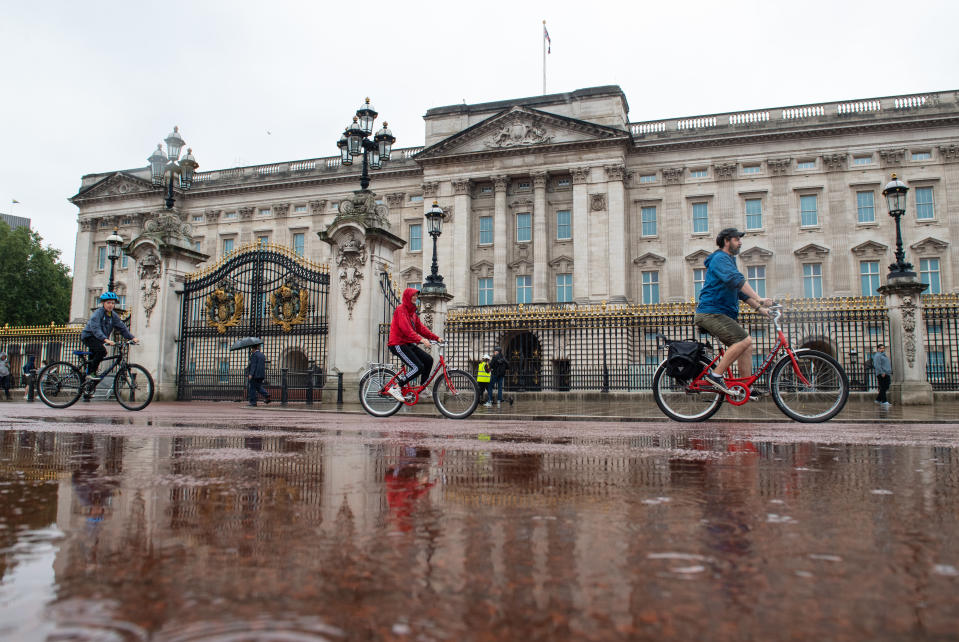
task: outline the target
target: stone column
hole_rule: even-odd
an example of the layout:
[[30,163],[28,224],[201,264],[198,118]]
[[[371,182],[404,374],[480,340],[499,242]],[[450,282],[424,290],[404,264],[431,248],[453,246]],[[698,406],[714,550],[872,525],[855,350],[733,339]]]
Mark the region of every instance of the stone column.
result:
[[176,400],[176,378],[178,374],[178,339],[182,321],[181,298],[185,277],[210,256],[192,249],[192,227],[181,220],[176,209],[158,211],[146,222],[143,233],[132,240],[125,250],[137,263],[137,283],[130,293],[132,318],[135,326],[134,333],[142,343],[131,350],[131,361],[140,364],[150,372],[156,384],[156,401]]
[[468,305],[470,300],[470,266],[472,259],[473,242],[470,235],[472,221],[471,212],[470,178],[461,178],[452,181],[454,195],[452,224],[449,230],[449,234],[452,241],[452,251],[450,255],[450,270],[449,289],[453,296],[452,305]]
[[533,227],[533,257],[534,261],[533,282],[533,303],[547,303],[549,298],[548,269],[548,254],[549,244],[547,230],[547,224],[548,214],[546,202],[546,187],[548,175],[546,172],[536,172],[531,175],[534,188]]
[[[829,256],[828,273],[834,275],[842,274],[859,275],[859,263],[851,252],[850,222],[858,220],[856,211],[848,212],[847,207],[849,200],[847,184],[848,180],[844,170],[847,158],[846,153],[822,155],[823,165],[827,169],[825,194],[822,195],[819,216],[824,239],[828,239],[831,251]],[[856,296],[861,295],[859,281],[856,277],[845,279],[830,279],[831,289],[831,296]]]
[[789,157],[767,159],[767,165],[771,178],[771,189],[766,209],[763,213],[764,219],[763,226],[767,231],[771,250],[773,254],[766,277],[767,283],[773,289],[767,289],[767,295],[777,299],[782,299],[792,292],[802,293],[801,270],[797,280],[796,258],[793,253],[792,236],[798,223],[790,224],[790,195],[788,174],[793,160]]
[[589,302],[589,229],[587,185],[591,169],[587,167],[573,167],[571,171],[573,182],[573,210],[572,214],[573,228],[573,293],[574,301],[578,304],[585,304]]
[[624,181],[626,172],[624,165],[615,165],[605,167],[607,182],[607,217],[609,252],[608,257],[609,270],[608,291],[608,303],[626,303],[627,281],[626,265],[628,260],[627,253],[627,243],[625,189]]
[[[681,257],[692,228],[683,196],[682,183],[685,167],[668,167],[661,170],[665,187],[661,210],[658,214],[658,233],[663,238],[667,257]],[[692,278],[691,272],[687,268],[682,270],[676,269],[667,270],[666,278],[660,280],[667,282],[669,293],[685,293]],[[694,268],[704,267],[700,261]]]
[[893,403],[904,405],[928,405],[933,403],[933,390],[926,377],[927,365],[925,326],[922,317],[921,293],[929,286],[913,278],[891,278],[887,284],[878,288],[879,292],[885,296],[890,325],[890,357],[893,371],[890,396]]
[[253,219],[255,215],[255,208],[251,206],[247,206],[238,208],[238,214],[241,220],[239,232],[237,240],[233,249],[237,249],[241,246],[253,242]]
[[498,305],[507,303],[507,273],[508,225],[507,216],[506,193],[508,182],[508,177],[504,175],[492,176],[495,194],[494,203],[494,250],[493,303]]
[[345,385],[354,390],[369,361],[376,361],[379,342],[379,323],[384,317],[385,298],[378,286],[381,271],[393,271],[394,251],[404,246],[405,242],[387,230],[387,206],[375,204],[376,195],[368,191],[358,191],[353,198],[341,201],[338,215],[324,231],[318,233],[320,239],[331,246],[333,257],[331,268],[328,307],[329,334],[328,339],[328,363],[330,371],[343,372]]
[[80,219],[79,224],[79,230],[76,240],[70,313],[69,317],[71,323],[79,323],[84,322],[90,317],[89,306],[89,301],[87,288],[90,283],[88,279],[90,268],[91,256],[93,248],[93,233],[95,221],[88,219]]

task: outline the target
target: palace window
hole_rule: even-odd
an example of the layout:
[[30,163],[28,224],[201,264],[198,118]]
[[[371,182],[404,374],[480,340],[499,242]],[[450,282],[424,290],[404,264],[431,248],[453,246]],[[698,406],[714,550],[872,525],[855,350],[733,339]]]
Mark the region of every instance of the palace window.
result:
[[480,188],[480,194],[492,194],[493,192],[493,187],[490,185],[482,185]]
[[516,242],[531,242],[531,213],[520,213],[516,215]]
[[932,155],[930,151],[918,151],[911,153],[911,160],[916,161],[927,160],[931,159]]
[[97,267],[98,270],[104,270],[106,263],[106,246],[101,246],[96,249],[98,250]]
[[478,279],[478,297],[477,304],[481,306],[489,305],[493,304],[493,277],[484,277]]
[[915,187],[916,207],[916,216],[917,220],[930,220],[935,218],[933,191],[933,187]]
[[708,203],[695,203],[692,205],[693,217],[693,234],[704,233],[708,233],[709,229],[708,214]]
[[421,290],[421,282],[408,282],[406,285],[407,288],[411,288],[416,290],[419,291]]
[[410,197],[410,202],[416,203],[423,202],[424,198],[422,195],[414,195]]
[[479,219],[479,244],[493,244],[493,216],[481,216]]
[[192,218],[193,222],[198,223],[199,223],[203,221],[203,215],[194,215]]
[[223,254],[226,254],[232,252],[234,248],[234,238],[224,238],[223,241]]
[[306,213],[307,211],[307,206],[305,205],[297,205],[295,206],[294,207],[294,213]]
[[531,189],[531,182],[527,181],[522,181],[517,184],[517,190],[523,191],[527,191]]
[[126,309],[126,294],[118,294],[118,300],[116,306],[122,309]]
[[761,298],[766,298],[766,277],[765,266],[747,266],[747,277],[750,287],[752,287]]
[[797,162],[797,169],[815,169],[816,165],[815,160],[802,160]]
[[945,354],[943,350],[929,350],[927,353],[927,379],[931,381],[943,382],[946,377],[946,373]]
[[746,199],[745,204],[746,230],[755,230],[762,229],[763,225],[762,216],[762,199],[757,198],[753,199]]
[[556,186],[560,188],[567,188],[571,186],[571,178],[559,178],[556,182]]
[[566,273],[564,274],[556,274],[556,301],[562,303],[570,302],[573,300],[572,291],[572,274]]
[[528,275],[516,276],[516,303],[528,304],[532,302],[532,277]]
[[878,294],[877,289],[880,285],[879,274],[879,261],[860,261],[861,292],[862,296],[875,296]]
[[657,235],[657,210],[656,206],[643,206],[641,209],[641,232],[643,237],[653,237]]
[[940,271],[940,262],[938,258],[922,258],[920,261],[920,271],[921,281],[929,285],[926,293],[931,294],[941,294]]
[[640,175],[639,180],[640,183],[643,184],[656,183],[656,174],[643,174],[645,175]]
[[126,253],[122,253],[121,255],[120,262],[120,268],[125,270],[128,266],[129,257]]
[[822,263],[807,263],[803,265],[803,289],[805,298],[822,298]]
[[422,251],[422,224],[409,224],[409,252],[417,252]]
[[874,199],[874,191],[859,191],[857,194],[857,209],[858,215],[857,219],[859,223],[870,223],[875,222]]
[[818,195],[802,195],[800,199],[801,225],[803,227],[815,226],[819,224],[818,213]]
[[304,256],[305,246],[305,233],[294,233],[292,239],[292,244],[294,253],[300,256]]
[[704,178],[708,176],[708,170],[704,168],[694,169],[690,170],[690,178]]
[[232,212],[228,212],[224,213],[223,218],[226,220],[232,220],[237,218],[237,212],[235,211],[230,211]]
[[642,304],[654,304],[659,303],[659,271],[642,271]]
[[195,251],[200,252],[201,250],[201,243],[203,243],[199,240],[195,240],[193,244],[194,248]]
[[557,240],[567,240],[571,239],[571,220],[570,211],[566,210],[561,210],[556,212],[557,220]]
[[271,214],[271,209],[269,208],[263,208],[259,209],[259,215],[262,216],[270,216]]
[[225,359],[221,359],[219,363],[218,374],[218,383],[229,383],[229,373],[230,367],[229,360]]
[[744,165],[742,168],[742,174],[756,174],[760,173],[761,169],[761,165]]
[[865,155],[863,156],[853,156],[853,165],[864,165],[872,163],[872,155]]
[[269,236],[263,235],[259,235],[257,241],[258,239],[258,244],[261,246],[265,246],[269,244]]
[[704,285],[706,272],[706,268],[694,268],[693,273],[694,292],[697,302]]

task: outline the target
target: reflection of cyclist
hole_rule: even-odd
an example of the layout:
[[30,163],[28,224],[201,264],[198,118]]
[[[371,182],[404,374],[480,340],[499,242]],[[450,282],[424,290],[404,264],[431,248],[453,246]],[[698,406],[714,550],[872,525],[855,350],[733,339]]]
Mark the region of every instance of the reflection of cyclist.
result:
[[437,482],[429,480],[428,464],[430,459],[430,450],[406,446],[396,465],[387,468],[385,476],[387,502],[392,516],[398,529],[408,533],[412,528],[412,517],[417,500],[428,492]]
[[[400,358],[406,367],[405,377],[397,377],[397,382],[388,392],[399,401],[404,401],[400,387],[413,379],[420,373],[420,384],[425,385],[433,365],[433,357],[417,345],[418,344],[429,350],[430,340],[439,341],[439,337],[422,323],[417,313],[416,302],[419,292],[413,288],[408,288],[403,292],[401,304],[395,309],[391,323],[388,345],[390,352]],[[429,390],[424,390],[420,396],[429,397]]]
[[97,381],[101,378],[96,376],[97,369],[107,354],[104,344],[111,346],[115,343],[110,337],[114,330],[118,330],[124,338],[136,343],[137,339],[130,332],[118,315],[113,314],[119,296],[112,292],[105,292],[99,298],[103,305],[95,311],[81,332],[81,340],[89,349],[91,353],[88,370],[91,379]]
[[715,241],[719,249],[705,259],[706,274],[695,315],[695,324],[720,340],[727,348],[723,356],[715,366],[714,370],[703,376],[713,387],[725,392],[729,392],[724,383],[723,374],[734,362],[738,360],[738,376],[743,379],[751,374],[752,340],[748,333],[738,322],[738,301],[742,300],[761,313],[768,316],[768,306],[772,304],[771,299],[761,297],[748,283],[744,275],[738,271],[734,257],[739,253],[744,233],[734,228],[726,228],[720,232]]

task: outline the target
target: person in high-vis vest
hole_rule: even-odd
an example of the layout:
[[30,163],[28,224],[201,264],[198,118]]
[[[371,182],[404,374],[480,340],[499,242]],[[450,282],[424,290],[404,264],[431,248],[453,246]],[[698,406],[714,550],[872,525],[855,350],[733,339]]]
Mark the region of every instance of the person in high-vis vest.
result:
[[487,394],[485,403],[483,405],[486,407],[491,407],[492,397],[491,374],[489,369],[490,355],[484,353],[478,366],[478,370],[476,378],[481,390],[486,390]]

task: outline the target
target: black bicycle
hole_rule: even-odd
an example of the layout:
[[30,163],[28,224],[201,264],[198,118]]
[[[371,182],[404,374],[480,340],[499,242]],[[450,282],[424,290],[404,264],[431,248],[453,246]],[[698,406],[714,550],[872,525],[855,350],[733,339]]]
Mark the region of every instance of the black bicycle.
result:
[[149,372],[142,366],[128,362],[129,341],[119,339],[116,343],[116,353],[104,358],[102,363],[113,362],[98,378],[92,378],[87,375],[90,352],[77,350],[72,353],[81,359],[79,364],[62,361],[51,363],[40,371],[37,380],[37,388],[40,399],[48,406],[60,409],[69,407],[78,401],[81,397],[92,398],[98,385],[115,369],[112,392],[117,402],[125,408],[132,411],[143,410],[152,400],[155,388],[154,382]]

